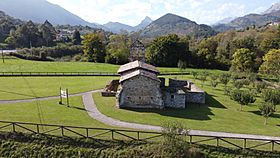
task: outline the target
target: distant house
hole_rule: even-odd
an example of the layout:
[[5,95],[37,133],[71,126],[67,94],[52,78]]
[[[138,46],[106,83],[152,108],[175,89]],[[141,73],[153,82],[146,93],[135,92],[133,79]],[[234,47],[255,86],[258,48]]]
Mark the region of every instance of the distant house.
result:
[[57,30],[56,39],[56,40],[61,41],[68,42],[70,39],[74,31],[73,31],[66,29],[59,29],[61,30]]

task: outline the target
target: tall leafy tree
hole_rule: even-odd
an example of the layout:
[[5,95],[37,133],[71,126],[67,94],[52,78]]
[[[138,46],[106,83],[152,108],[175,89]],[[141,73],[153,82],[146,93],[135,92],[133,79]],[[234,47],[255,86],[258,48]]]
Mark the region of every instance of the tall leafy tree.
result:
[[109,38],[109,42],[106,48],[106,61],[107,63],[118,64],[123,64],[128,62],[128,57],[130,52],[129,48],[131,44],[131,40],[129,39],[128,35],[124,34],[119,34],[121,35],[111,35]]
[[44,24],[40,25],[39,30],[41,33],[43,39],[42,39],[44,44],[43,45],[49,46],[53,44],[53,43],[56,38],[56,31],[52,24],[46,20]]
[[188,42],[180,40],[178,36],[174,34],[170,34],[170,35],[159,37],[152,41],[149,47],[148,46],[146,57],[148,62],[157,66],[163,66],[176,67],[179,60],[179,59],[184,60],[186,59],[186,56],[189,50],[188,49]]
[[233,56],[232,64],[231,68],[233,71],[246,72],[251,72],[253,70],[254,66],[255,53],[251,52],[249,49],[245,48],[240,48],[242,49],[237,49]]
[[83,50],[88,61],[100,62],[104,62],[105,60],[105,46],[102,39],[103,39],[101,34],[88,34],[84,36],[84,40],[82,42],[83,46]]
[[277,49],[274,49],[270,51],[263,57],[263,61],[264,61],[259,70],[259,72],[263,73],[264,74],[274,75],[275,76],[280,78],[280,49],[276,50]]
[[72,40],[73,44],[78,45],[80,45],[82,40],[81,37],[80,33],[76,28],[74,32],[73,31]]

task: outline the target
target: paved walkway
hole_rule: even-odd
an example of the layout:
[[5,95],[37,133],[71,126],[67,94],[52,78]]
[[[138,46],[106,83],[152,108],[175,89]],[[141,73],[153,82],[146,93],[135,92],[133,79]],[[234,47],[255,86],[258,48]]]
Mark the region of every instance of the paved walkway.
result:
[[85,93],[82,97],[83,97],[83,100],[84,106],[90,116],[95,119],[107,125],[120,127],[124,128],[128,128],[141,130],[160,131],[161,131],[161,127],[159,126],[146,125],[133,123],[125,122],[111,118],[101,113],[97,108],[92,97],[92,93],[90,91],[89,93]]

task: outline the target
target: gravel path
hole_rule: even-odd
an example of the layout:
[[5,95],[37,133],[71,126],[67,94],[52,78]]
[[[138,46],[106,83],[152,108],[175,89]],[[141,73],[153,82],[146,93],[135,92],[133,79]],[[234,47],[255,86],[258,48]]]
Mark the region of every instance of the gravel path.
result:
[[82,96],[83,100],[84,106],[90,116],[95,119],[107,125],[120,127],[127,128],[142,130],[159,131],[161,131],[161,127],[159,126],[146,125],[133,123],[125,122],[111,118],[101,113],[97,108],[94,102],[91,91],[90,93],[89,91],[88,93],[86,93]]

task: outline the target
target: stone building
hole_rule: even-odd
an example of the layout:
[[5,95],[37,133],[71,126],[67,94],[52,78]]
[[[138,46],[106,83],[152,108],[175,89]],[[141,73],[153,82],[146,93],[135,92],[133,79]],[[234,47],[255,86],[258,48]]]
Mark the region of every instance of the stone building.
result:
[[121,108],[164,108],[162,97],[161,88],[160,86],[161,82],[157,76],[160,72],[153,66],[137,60],[121,66],[118,72],[121,76],[119,81],[120,85],[120,89],[117,93],[117,106]]
[[118,92],[116,93],[117,103],[118,108],[160,108],[158,109],[167,108],[186,108],[187,103],[194,103],[205,104],[205,92],[200,89],[194,84],[192,82],[172,79],[169,79],[169,85],[165,86],[165,78],[158,78],[159,71],[153,66],[137,60],[121,66],[118,72],[121,76],[119,81],[120,85]]

